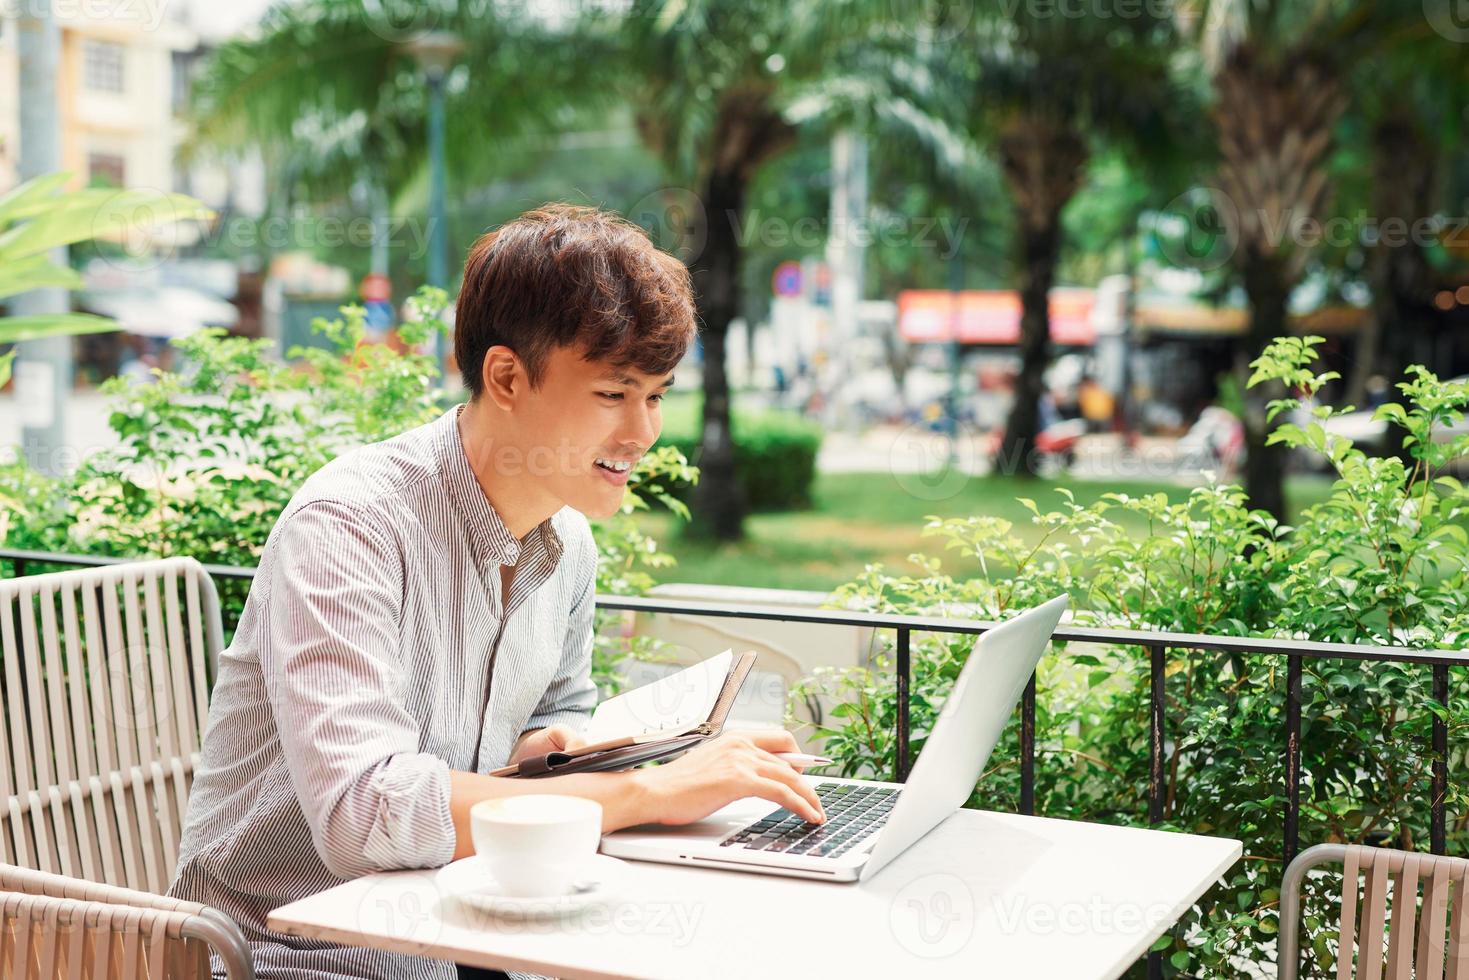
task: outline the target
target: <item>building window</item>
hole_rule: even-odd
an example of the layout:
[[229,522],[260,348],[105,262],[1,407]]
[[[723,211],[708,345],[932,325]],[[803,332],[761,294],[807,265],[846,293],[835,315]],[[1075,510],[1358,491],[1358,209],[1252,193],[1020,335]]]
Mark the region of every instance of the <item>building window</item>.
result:
[[124,76],[125,50],[122,45],[108,42],[88,41],[85,46],[84,63],[84,83],[86,88],[93,91],[120,93],[124,91]]
[[93,152],[88,154],[88,170],[89,182],[94,185],[100,184],[110,186],[121,187],[125,186],[125,161],[123,156],[117,154]]

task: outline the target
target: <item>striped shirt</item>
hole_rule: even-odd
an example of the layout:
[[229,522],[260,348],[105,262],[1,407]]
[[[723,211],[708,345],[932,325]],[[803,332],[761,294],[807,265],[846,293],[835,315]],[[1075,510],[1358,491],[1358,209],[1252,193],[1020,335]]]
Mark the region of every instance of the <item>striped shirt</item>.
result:
[[[505,764],[520,733],[564,721],[580,728],[597,700],[590,665],[597,551],[586,518],[570,508],[561,509],[518,541],[502,523],[473,475],[458,433],[459,408],[396,438],[348,452],[306,480],[271,531],[233,642],[222,654],[185,826],[178,869],[169,894],[215,906],[239,922],[262,978],[452,978],[456,970],[448,962],[339,946],[273,933],[264,926],[269,910],[358,876],[383,870],[436,867],[450,861],[456,844],[449,808],[449,770],[485,772]],[[501,565],[516,568],[509,596],[502,596]]]

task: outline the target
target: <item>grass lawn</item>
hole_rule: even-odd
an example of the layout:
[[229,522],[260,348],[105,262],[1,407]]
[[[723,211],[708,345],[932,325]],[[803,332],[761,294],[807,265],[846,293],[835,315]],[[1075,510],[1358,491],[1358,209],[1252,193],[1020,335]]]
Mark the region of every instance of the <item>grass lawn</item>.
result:
[[[746,520],[747,540],[738,544],[712,545],[678,537],[679,521],[665,512],[640,515],[641,524],[679,563],[658,576],[664,581],[820,590],[828,591],[858,575],[865,564],[878,561],[890,570],[904,572],[913,569],[905,559],[913,552],[943,555],[942,540],[919,536],[927,514],[951,517],[985,514],[1011,519],[1020,537],[1036,534],[1027,511],[1016,501],[1017,496],[1033,497],[1045,511],[1061,501],[1054,488],[1065,487],[1074,493],[1079,504],[1089,504],[1108,492],[1124,492],[1135,495],[1163,491],[1173,500],[1185,499],[1189,488],[1164,482],[1068,480],[1025,484],[1003,477],[970,477],[955,495],[936,501],[909,492],[892,473],[852,474],[818,474],[813,492],[814,504],[811,510],[753,515]],[[1323,499],[1329,490],[1328,480],[1303,478],[1288,481],[1287,492],[1295,509]]]

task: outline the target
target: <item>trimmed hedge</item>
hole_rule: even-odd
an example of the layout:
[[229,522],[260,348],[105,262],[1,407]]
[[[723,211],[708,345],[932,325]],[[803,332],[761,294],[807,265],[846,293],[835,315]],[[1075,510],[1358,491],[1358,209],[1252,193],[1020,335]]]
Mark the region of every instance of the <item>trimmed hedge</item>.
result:
[[[738,475],[751,511],[775,511],[805,509],[811,506],[811,493],[823,431],[820,426],[795,414],[769,411],[745,412],[737,409],[732,420]],[[698,418],[696,413],[692,418],[666,419],[664,430],[656,445],[677,447],[694,467],[701,464],[701,453],[698,435]],[[673,489],[672,494],[686,502],[692,499],[693,487],[684,485]]]

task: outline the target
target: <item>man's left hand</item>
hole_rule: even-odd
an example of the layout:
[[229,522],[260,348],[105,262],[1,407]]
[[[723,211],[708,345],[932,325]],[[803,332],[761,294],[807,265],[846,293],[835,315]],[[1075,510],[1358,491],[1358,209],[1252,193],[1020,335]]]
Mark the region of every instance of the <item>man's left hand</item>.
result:
[[556,724],[523,735],[512,754],[508,764],[515,765],[524,759],[538,757],[552,752],[573,750],[586,744],[586,740],[570,725]]

